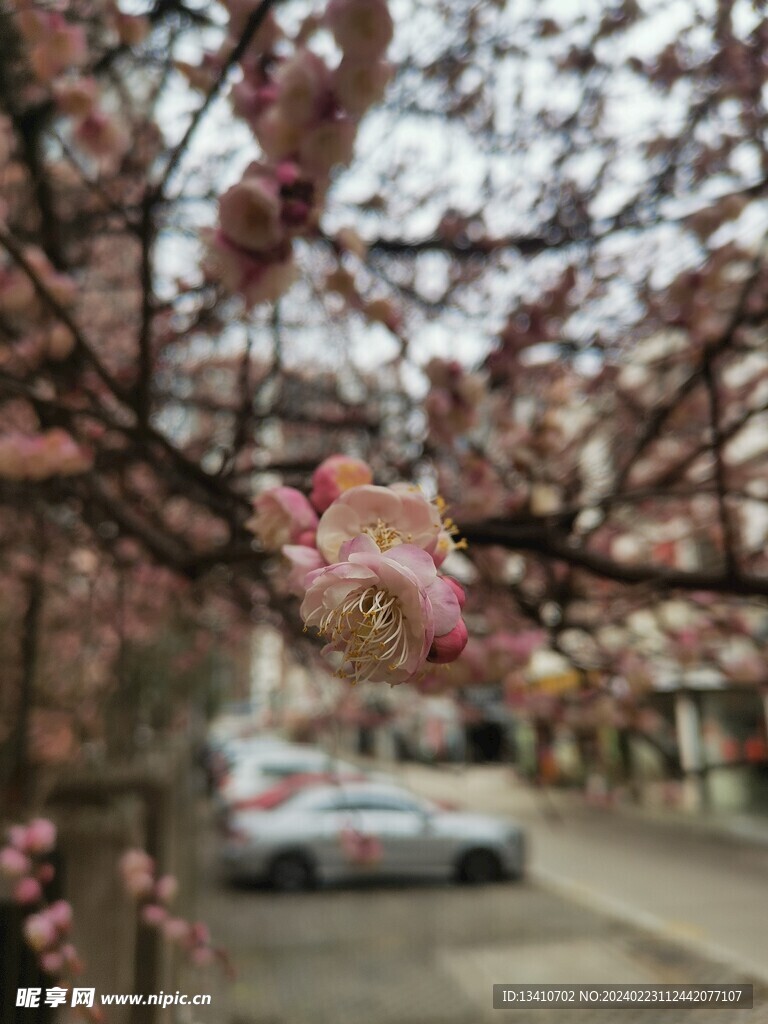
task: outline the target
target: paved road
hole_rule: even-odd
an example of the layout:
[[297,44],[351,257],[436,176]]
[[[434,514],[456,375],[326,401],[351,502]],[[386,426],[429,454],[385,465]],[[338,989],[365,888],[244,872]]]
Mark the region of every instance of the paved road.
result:
[[405,781],[423,793],[449,797],[467,806],[509,815],[523,821],[531,838],[531,862],[536,877],[561,893],[640,924],[645,924],[768,982],[768,847],[722,836],[683,824],[678,825],[587,807],[562,794],[544,796],[516,783],[504,767],[469,768],[459,772],[408,766],[400,771]]
[[[301,895],[276,895],[260,889],[231,889],[219,883],[213,857],[213,838],[208,834],[200,911],[218,940],[230,948],[240,976],[231,988],[214,981],[205,973],[190,979],[186,989],[213,993],[213,1006],[185,1017],[186,1024],[480,1024],[507,1019],[524,1024],[611,1024],[615,1011],[491,1011],[491,987],[494,982],[719,982],[743,980],[737,972],[714,966],[705,959],[529,881],[474,889],[449,886],[339,888]],[[618,1018],[626,1024],[695,1024],[690,1011],[623,1010]],[[706,1024],[768,1024],[768,1002],[760,995],[757,1010],[706,1011]]]

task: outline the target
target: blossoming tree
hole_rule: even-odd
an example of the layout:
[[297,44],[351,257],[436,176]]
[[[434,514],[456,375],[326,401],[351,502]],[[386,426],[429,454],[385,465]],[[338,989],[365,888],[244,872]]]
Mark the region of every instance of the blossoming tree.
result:
[[0,496],[9,518],[34,505],[28,536],[77,523],[78,540],[110,557],[129,541],[137,558],[215,594],[224,592],[248,615],[317,628],[338,671],[349,679],[413,680],[464,649],[463,593],[441,564],[464,538],[475,579],[466,612],[500,640],[466,647],[514,668],[543,637],[585,667],[642,679],[632,648],[632,615],[681,594],[685,611],[660,625],[666,655],[685,662],[706,637],[741,630],[748,643],[729,672],[754,677],[760,649],[755,615],[766,595],[764,457],[765,394],[763,18],[745,3],[726,3],[661,24],[662,10],[622,2],[606,13],[514,12],[495,2],[439,5],[342,0],[306,5],[286,0],[234,0],[200,9],[169,0],[129,13],[114,3],[50,5],[17,1],[0,10],[0,248]]

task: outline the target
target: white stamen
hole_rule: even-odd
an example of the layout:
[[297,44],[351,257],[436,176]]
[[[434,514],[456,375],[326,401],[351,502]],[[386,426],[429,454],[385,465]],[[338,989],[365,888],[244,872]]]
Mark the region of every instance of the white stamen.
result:
[[383,589],[372,586],[352,595],[340,606],[327,612],[320,621],[318,629],[343,656],[343,661],[338,673],[341,677],[351,677],[355,683],[368,680],[379,670],[395,671],[403,666],[410,654],[405,620],[399,600]]

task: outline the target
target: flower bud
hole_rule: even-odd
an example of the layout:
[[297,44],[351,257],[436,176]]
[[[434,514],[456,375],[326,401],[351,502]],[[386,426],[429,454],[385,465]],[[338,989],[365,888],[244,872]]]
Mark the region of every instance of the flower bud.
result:
[[452,662],[457,659],[464,649],[468,639],[468,633],[465,623],[460,619],[454,628],[444,635],[434,638],[428,657],[429,662],[441,664]]

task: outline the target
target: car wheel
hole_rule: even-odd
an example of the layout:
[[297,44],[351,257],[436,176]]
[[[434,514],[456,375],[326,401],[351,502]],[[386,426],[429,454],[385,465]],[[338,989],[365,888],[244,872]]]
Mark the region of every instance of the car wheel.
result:
[[313,866],[305,856],[299,853],[289,853],[278,856],[272,863],[269,872],[269,881],[272,888],[282,892],[296,892],[308,890],[314,886],[314,873]]
[[469,884],[484,884],[497,881],[501,878],[502,874],[501,864],[496,854],[489,850],[479,849],[468,852],[463,856],[458,865],[458,877],[460,881]]

